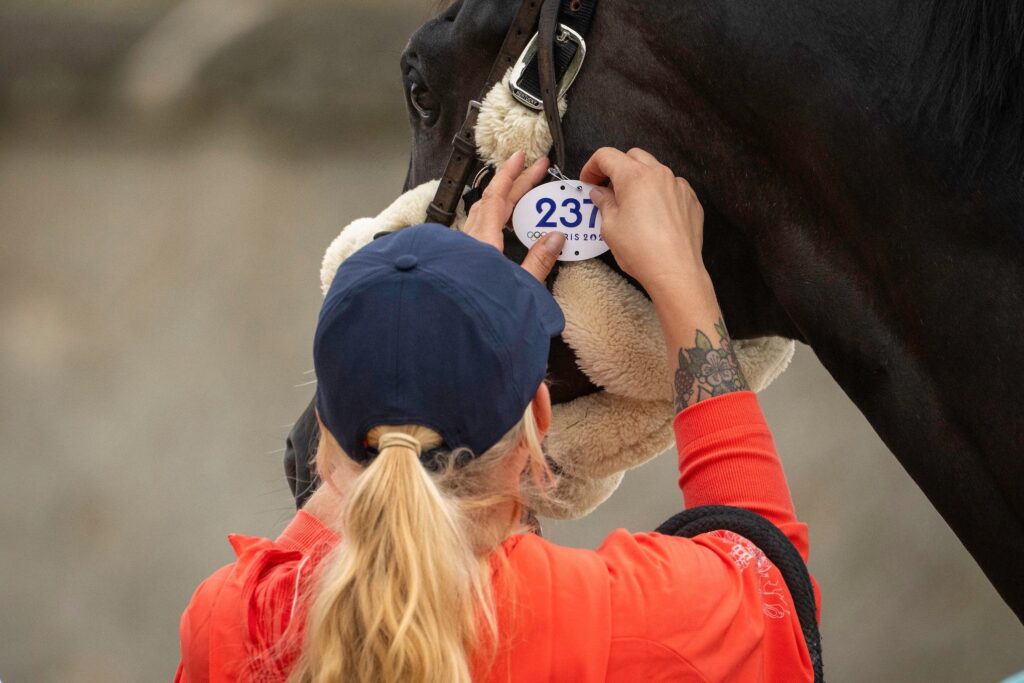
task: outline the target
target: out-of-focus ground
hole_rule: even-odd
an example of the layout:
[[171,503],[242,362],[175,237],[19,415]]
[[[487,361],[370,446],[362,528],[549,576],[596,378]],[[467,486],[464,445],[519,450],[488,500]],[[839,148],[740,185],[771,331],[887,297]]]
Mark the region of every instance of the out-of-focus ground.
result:
[[[53,0],[8,0],[0,9],[0,549],[0,680],[10,683],[170,680],[177,660],[177,619],[198,581],[232,558],[225,533],[275,535],[293,512],[280,461],[284,435],[311,396],[311,335],[320,299],[317,276],[321,252],[341,226],[354,217],[376,213],[399,191],[404,176],[408,139],[396,59],[409,33],[433,11],[429,3],[201,0],[184,7],[165,0],[103,0],[84,8]],[[813,571],[822,587],[825,660],[831,681],[995,681],[1024,667],[1024,631],[952,534],[805,346],[789,371],[761,397],[789,475],[799,513],[810,525]],[[680,507],[671,455],[633,472],[610,502],[586,520],[547,525],[548,536],[560,542],[594,548],[612,528],[651,529]]]

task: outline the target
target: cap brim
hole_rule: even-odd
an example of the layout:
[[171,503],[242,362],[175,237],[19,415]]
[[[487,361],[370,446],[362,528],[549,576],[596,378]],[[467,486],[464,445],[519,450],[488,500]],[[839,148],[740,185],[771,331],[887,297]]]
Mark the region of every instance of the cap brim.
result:
[[558,336],[565,328],[565,319],[562,310],[544,284],[540,283],[527,271],[518,266],[515,270],[515,275],[533,295],[541,320],[544,330],[552,337]]

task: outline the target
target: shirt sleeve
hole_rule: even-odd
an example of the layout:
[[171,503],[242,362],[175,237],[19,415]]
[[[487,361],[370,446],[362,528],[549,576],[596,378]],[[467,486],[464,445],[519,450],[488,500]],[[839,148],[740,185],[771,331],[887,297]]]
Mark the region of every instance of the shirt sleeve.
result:
[[738,391],[704,400],[686,408],[677,415],[674,421],[680,473],[679,485],[687,507],[706,505],[727,505],[744,508],[763,516],[785,533],[806,563],[808,558],[809,544],[806,525],[797,520],[787,482],[769,429],[754,393],[750,391]]
[[[814,675],[792,599],[779,570],[752,542],[733,532],[717,531],[688,539],[652,534],[630,534],[620,530],[609,536],[599,552],[606,561],[612,579],[613,613],[641,615],[639,622],[630,628],[630,618],[618,620],[633,632],[619,632],[618,638],[649,638],[668,647],[708,680],[810,680]],[[786,534],[806,563],[809,550],[807,526],[797,520],[788,486],[769,429],[753,392],[743,390],[708,399],[681,410],[674,422],[679,460],[679,485],[687,506],[728,505],[745,508],[766,518]],[[622,648],[613,648],[610,666],[614,668],[623,661]],[[812,577],[817,606],[821,604],[818,586]]]

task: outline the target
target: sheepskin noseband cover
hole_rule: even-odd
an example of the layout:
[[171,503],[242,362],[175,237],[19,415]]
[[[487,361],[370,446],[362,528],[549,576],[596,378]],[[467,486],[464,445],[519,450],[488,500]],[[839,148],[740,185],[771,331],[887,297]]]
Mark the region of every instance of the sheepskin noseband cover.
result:
[[[607,499],[618,486],[626,470],[643,464],[671,446],[674,413],[666,351],[653,305],[644,295],[601,261],[592,260],[562,264],[552,292],[563,310],[566,322],[563,338],[576,354],[579,367],[602,390],[553,407],[553,422],[544,445],[562,473],[554,497],[529,501],[538,515],[566,519],[583,517]],[[507,75],[483,100],[475,132],[481,159],[497,166],[517,150],[527,150],[527,164],[545,154],[552,144],[544,114],[527,109],[514,100],[507,86]],[[393,231],[423,222],[439,181],[433,179],[404,193],[375,217],[357,219],[344,228],[325,251],[320,274],[322,291],[326,293],[341,262],[380,232]],[[733,341],[739,362],[752,390],[761,391],[785,370],[794,355],[794,341],[776,337]],[[461,207],[452,227],[461,230],[466,218]],[[559,113],[565,115],[566,101],[559,100]]]

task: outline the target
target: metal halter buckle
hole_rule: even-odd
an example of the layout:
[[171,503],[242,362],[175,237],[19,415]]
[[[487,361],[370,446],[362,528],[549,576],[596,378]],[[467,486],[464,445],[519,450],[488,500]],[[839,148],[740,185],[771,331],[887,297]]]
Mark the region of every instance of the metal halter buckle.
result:
[[[539,93],[533,93],[526,90],[520,82],[525,70],[536,54],[538,48],[539,34],[535,33],[513,66],[509,81],[509,87],[515,99],[529,108],[536,110],[543,110],[543,101]],[[558,85],[558,98],[563,97],[575,79],[579,72],[586,54],[586,44],[583,38],[579,33],[565,25],[560,23],[556,40],[562,42],[571,41],[577,45],[577,49]]]

